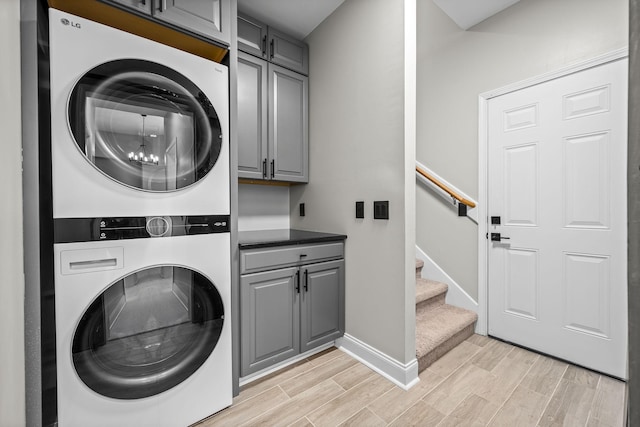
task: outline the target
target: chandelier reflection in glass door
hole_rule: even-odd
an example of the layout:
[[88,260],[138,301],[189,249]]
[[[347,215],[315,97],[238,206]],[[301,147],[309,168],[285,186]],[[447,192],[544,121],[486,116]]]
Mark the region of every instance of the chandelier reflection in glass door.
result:
[[128,157],[130,162],[136,163],[142,165],[152,165],[156,166],[159,162],[159,157],[152,153],[151,152],[147,153],[147,148],[145,144],[145,122],[146,114],[141,114],[142,118],[142,130],[141,143],[137,151],[138,152],[129,152]]

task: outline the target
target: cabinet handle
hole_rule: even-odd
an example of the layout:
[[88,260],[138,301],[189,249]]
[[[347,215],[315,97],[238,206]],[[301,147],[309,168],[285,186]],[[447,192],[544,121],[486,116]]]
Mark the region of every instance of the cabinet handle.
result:
[[271,178],[274,178],[275,176],[275,160],[272,160],[271,163]]
[[266,157],[263,161],[262,166],[262,172],[263,178],[267,178],[267,160]]
[[295,288],[297,293],[300,293],[300,274],[299,270],[297,271],[296,272],[296,284]]
[[265,35],[262,40],[262,54],[263,56],[266,55],[267,36]]
[[307,292],[308,292],[308,272],[306,269],[304,272],[304,291]]
[[274,39],[271,39],[270,44],[270,59],[273,59],[274,55]]

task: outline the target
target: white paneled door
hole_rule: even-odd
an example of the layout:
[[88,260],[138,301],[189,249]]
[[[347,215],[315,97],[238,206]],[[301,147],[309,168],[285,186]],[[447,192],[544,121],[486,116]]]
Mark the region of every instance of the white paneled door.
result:
[[627,332],[627,224],[626,201],[627,99],[627,62],[625,58],[490,99],[488,121],[488,151],[489,235],[488,329],[490,335],[537,350],[616,377],[626,378]]

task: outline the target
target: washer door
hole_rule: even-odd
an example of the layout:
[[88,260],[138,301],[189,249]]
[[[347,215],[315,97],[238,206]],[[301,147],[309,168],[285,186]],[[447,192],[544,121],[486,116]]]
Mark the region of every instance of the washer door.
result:
[[138,271],[127,276],[108,287],[90,306],[83,315],[75,331],[72,346],[73,365],[79,377],[89,388],[102,395],[118,399],[134,399],[152,396],[172,388],[189,377],[205,362],[216,346],[223,328],[224,314],[222,299],[213,283],[200,273],[180,266],[159,266]]
[[211,102],[199,88],[183,75],[163,65],[143,60],[123,59],[102,64],[88,71],[76,84],[71,94],[68,105],[68,118],[70,130],[78,147],[88,162],[108,177],[124,185],[145,191],[166,192],[178,190],[189,186],[204,178],[213,167],[218,158],[222,142],[221,126],[216,112]]

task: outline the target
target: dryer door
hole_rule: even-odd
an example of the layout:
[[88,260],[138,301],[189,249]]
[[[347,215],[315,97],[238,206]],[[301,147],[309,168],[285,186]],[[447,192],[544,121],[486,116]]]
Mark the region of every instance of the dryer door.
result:
[[213,283],[200,273],[180,266],[160,266],[144,269],[130,274],[110,286],[94,301],[83,315],[74,333],[72,348],[73,365],[78,375],[86,385],[99,394],[118,399],[134,399],[152,396],[175,387],[195,372],[207,359],[214,350],[221,334],[224,320],[224,310],[221,297]]
[[204,178],[213,167],[220,153],[222,141],[222,131],[218,116],[211,102],[199,88],[183,75],[163,65],[145,60],[124,59],[101,64],[84,74],[77,82],[71,94],[68,105],[68,118],[70,130],[79,149],[88,162],[108,177],[124,185],[145,191],[164,192],[175,191],[189,186]]

